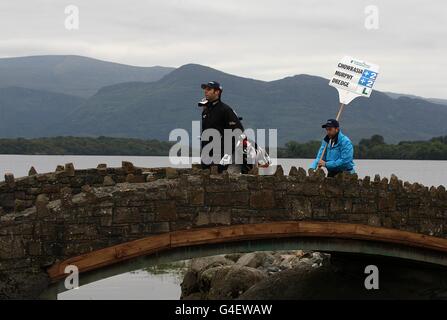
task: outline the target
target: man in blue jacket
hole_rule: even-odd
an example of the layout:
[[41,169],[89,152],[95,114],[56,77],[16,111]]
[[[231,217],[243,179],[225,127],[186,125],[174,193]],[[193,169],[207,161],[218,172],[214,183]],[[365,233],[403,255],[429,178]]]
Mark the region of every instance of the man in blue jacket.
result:
[[[355,165],[353,161],[353,157],[354,151],[352,143],[348,137],[341,132],[338,121],[334,119],[330,119],[321,127],[326,129],[327,134],[322,143],[316,158],[312,163],[311,168],[316,169],[322,167],[326,167],[328,171],[328,177],[333,177],[337,174],[344,171],[351,173],[355,173],[354,168]],[[326,147],[326,151],[322,159],[320,160],[322,153]]]

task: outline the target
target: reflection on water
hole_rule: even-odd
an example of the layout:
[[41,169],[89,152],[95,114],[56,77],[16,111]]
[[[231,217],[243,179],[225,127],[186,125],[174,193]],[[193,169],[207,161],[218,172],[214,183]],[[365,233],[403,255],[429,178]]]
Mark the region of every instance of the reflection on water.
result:
[[186,269],[186,262],[178,262],[170,264],[156,266],[134,271],[111,277],[82,286],[77,289],[67,291],[58,295],[58,300],[179,300],[181,292],[180,286]]

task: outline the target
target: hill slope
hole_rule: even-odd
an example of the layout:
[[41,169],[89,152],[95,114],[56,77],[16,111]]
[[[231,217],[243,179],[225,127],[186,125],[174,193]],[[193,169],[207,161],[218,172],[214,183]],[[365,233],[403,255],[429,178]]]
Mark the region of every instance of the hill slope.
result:
[[[277,128],[280,145],[290,140],[305,141],[321,137],[323,132],[320,125],[328,118],[335,117],[338,109],[338,95],[335,89],[329,86],[327,79],[306,75],[300,75],[270,82],[249,79],[227,74],[201,65],[189,64],[177,69],[156,82],[149,83],[137,82],[119,84],[103,88],[74,111],[66,118],[61,126],[55,128],[50,134],[79,134],[96,136],[101,135],[146,138],[166,140],[171,130],[175,128],[190,129],[192,120],[200,120],[200,110],[195,105],[202,95],[200,83],[211,80],[220,81],[224,87],[223,100],[232,106],[243,119],[244,127],[259,128]],[[388,142],[396,142],[402,140],[422,140],[446,134],[447,130],[444,124],[447,114],[447,107],[419,99],[404,97],[394,99],[382,92],[374,92],[370,99],[358,98],[347,107],[342,117],[343,128],[356,142],[373,134],[382,134]]]
[[7,88],[0,88],[0,137],[39,137],[45,132],[52,130],[52,127],[61,122],[63,118],[85,100],[78,97],[63,94],[50,92],[17,87],[11,87]]
[[102,87],[118,83],[133,81],[144,81],[146,82],[158,80],[173,70],[173,68],[159,67],[138,67],[115,63],[98,60],[81,56],[69,55],[47,55],[43,56],[37,56],[6,58],[0,58],[0,87],[7,87],[14,86],[63,93],[83,97],[89,97]]

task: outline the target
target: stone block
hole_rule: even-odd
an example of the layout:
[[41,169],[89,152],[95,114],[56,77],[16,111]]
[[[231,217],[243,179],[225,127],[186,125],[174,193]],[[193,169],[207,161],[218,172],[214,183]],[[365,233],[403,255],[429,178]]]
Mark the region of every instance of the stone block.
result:
[[156,204],[156,209],[155,207],[156,213],[156,220],[159,221],[172,221],[176,220],[177,216],[176,209],[176,205],[174,201],[164,201]]
[[274,194],[272,190],[270,190],[266,189],[266,190],[253,191],[250,196],[250,207],[255,208],[259,208],[263,209],[268,208],[274,208],[275,206]]

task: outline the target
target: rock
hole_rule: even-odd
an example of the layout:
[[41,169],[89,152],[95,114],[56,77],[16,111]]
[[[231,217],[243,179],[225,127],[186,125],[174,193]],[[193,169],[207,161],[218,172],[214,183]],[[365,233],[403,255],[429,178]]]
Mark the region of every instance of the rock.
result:
[[266,189],[264,190],[254,191],[251,193],[250,200],[250,207],[258,209],[263,209],[274,208],[275,206],[274,192],[271,190]]
[[55,172],[60,172],[64,171],[64,166],[60,165],[56,165],[58,166],[56,167]]
[[124,169],[125,173],[130,174],[128,173],[133,173],[135,170],[133,163],[128,161],[122,161],[122,169]]
[[257,166],[253,166],[253,168],[249,170],[248,174],[253,175],[259,175],[259,168]]
[[292,250],[290,251],[282,251],[276,252],[264,251],[245,253],[236,253],[223,256],[222,255],[210,257],[198,258],[192,260],[187,273],[182,284],[182,299],[196,298],[199,296],[204,299],[234,299],[256,282],[270,275],[302,265],[318,268],[329,262],[329,255],[316,252],[304,252],[301,250]]
[[281,256],[282,261],[279,263],[279,268],[281,268],[283,270],[291,268],[299,263],[299,262],[303,263],[302,259],[300,262],[300,259],[300,258],[294,255],[285,255]]
[[37,213],[39,217],[43,217],[48,213],[48,209],[47,206],[49,202],[49,200],[46,194],[39,194],[36,199],[35,205],[36,207]]
[[216,271],[211,283],[210,289],[207,296],[208,299],[235,299],[255,284],[267,277],[266,273],[257,269],[238,265],[234,265],[230,266],[225,266],[220,268]]
[[211,175],[215,175],[219,174],[218,170],[218,166],[216,165],[212,165],[210,171],[211,171]]
[[234,264],[234,262],[228,259],[223,256],[219,255],[220,256],[215,256],[200,258],[196,258],[191,260],[190,270],[198,272],[202,272],[206,270],[207,269],[218,266],[223,266],[230,265]]
[[[0,299],[3,300],[9,299],[14,300],[21,300],[36,299],[48,286],[51,282],[47,273],[43,271],[39,272],[29,267],[18,272],[15,270],[7,272],[3,272],[0,284]],[[7,278],[7,282],[3,280]]]
[[207,295],[216,272],[221,268],[226,266],[233,265],[234,261],[230,260],[220,254],[219,256],[215,256],[192,259],[188,269],[181,284],[181,299],[191,299],[191,297],[197,297],[196,293],[200,293],[200,296],[206,296]]
[[165,167],[165,172],[166,178],[170,179],[177,178],[179,174],[178,175],[177,169],[171,167],[167,167],[166,169]]
[[144,176],[140,175],[137,175],[131,173],[126,176],[126,182],[131,183],[140,183],[145,182]]
[[198,274],[197,272],[192,270],[188,270],[185,274],[182,283],[180,284],[181,288],[181,299],[194,293],[199,291],[198,280]]
[[100,174],[103,175],[107,174],[107,164],[103,164],[105,163],[102,164],[98,164],[97,169]]
[[157,180],[157,178],[154,173],[150,172],[149,172],[146,177],[146,182],[151,182]]
[[73,163],[66,163],[65,165],[65,169],[64,169],[67,175],[69,176],[73,176],[75,175],[75,171]]
[[274,174],[276,176],[284,176],[284,171],[281,165],[277,165],[276,170]]
[[198,278],[198,288],[201,293],[208,293],[211,287],[212,280],[213,280],[216,274],[222,267],[223,266],[219,266],[215,267],[209,268],[202,272],[200,274]]
[[201,293],[197,292],[195,293],[193,293],[185,297],[183,297],[180,299],[187,300],[202,300],[202,296]]
[[[238,299],[244,300],[259,299],[273,300],[282,299],[311,299],[316,297],[320,294],[324,295],[323,291],[327,288],[329,283],[334,284],[334,272],[333,267],[315,268],[305,263],[294,268],[279,272],[272,275],[255,284],[240,295]],[[320,288],[325,288],[324,290]]]
[[87,193],[92,193],[92,191],[93,191],[91,186],[87,184],[85,186],[84,184],[81,188],[81,191]]
[[269,253],[265,252],[252,252],[243,255],[238,259],[237,264],[243,266],[245,266],[253,268],[257,268],[261,266],[268,265],[272,265],[270,264],[274,261],[274,257]]
[[289,176],[297,176],[298,174],[298,169],[294,166],[292,166],[289,171]]
[[37,173],[36,168],[35,170],[34,166],[31,166],[30,170],[29,168],[28,176],[36,175]]
[[107,176],[104,177],[103,184],[105,186],[112,186],[116,184],[112,177],[107,175]]
[[266,271],[270,274],[276,273],[277,272],[282,270],[279,267],[275,266],[269,266],[271,267],[267,267]]
[[[276,273],[256,283],[240,295],[238,299],[245,300],[303,300],[316,299],[320,300],[331,299],[339,300],[344,299],[438,299],[447,293],[447,285],[440,279],[445,279],[445,271],[430,269],[422,270],[418,264],[396,264],[395,261],[383,259],[378,257],[356,257],[340,255],[342,257],[334,256],[331,262],[320,266],[316,264],[300,264],[294,268]],[[363,284],[365,280],[364,270],[367,264],[380,265],[380,290],[367,290]],[[315,257],[321,258],[321,253],[316,253]]]
[[298,174],[297,174],[299,178],[303,179],[307,177],[307,173],[305,169],[301,167],[299,167],[298,170]]
[[60,191],[60,197],[62,205],[66,206],[70,206],[72,203],[72,189],[68,187],[62,187]]
[[15,187],[15,179],[13,174],[11,173],[6,173],[4,177],[5,179],[5,181],[8,187],[13,188]]
[[240,257],[244,255],[245,254],[239,253],[230,253],[232,254],[228,254],[224,256],[225,258],[230,260],[234,262],[238,262],[237,261]]

